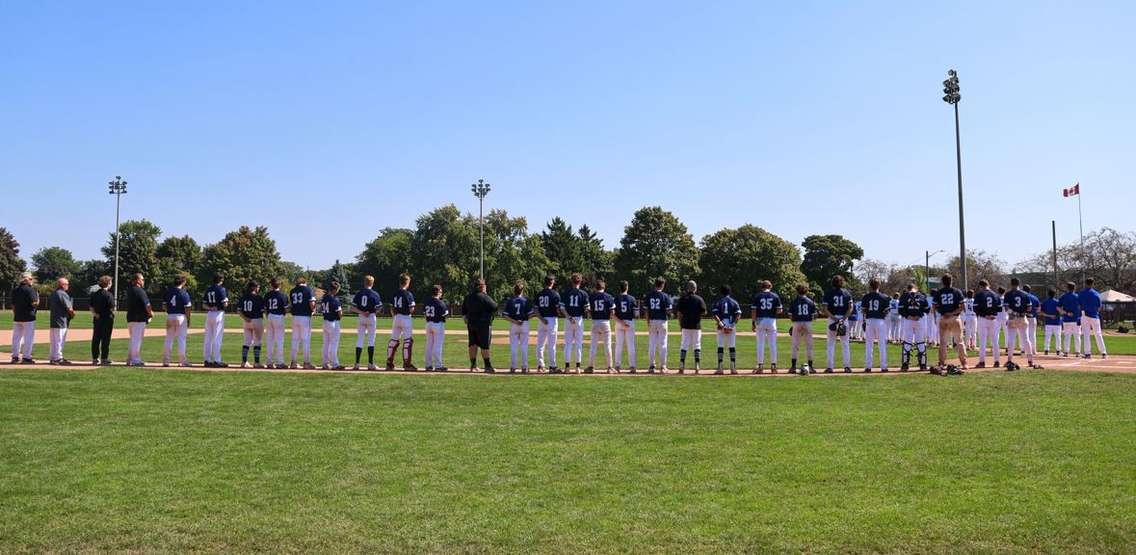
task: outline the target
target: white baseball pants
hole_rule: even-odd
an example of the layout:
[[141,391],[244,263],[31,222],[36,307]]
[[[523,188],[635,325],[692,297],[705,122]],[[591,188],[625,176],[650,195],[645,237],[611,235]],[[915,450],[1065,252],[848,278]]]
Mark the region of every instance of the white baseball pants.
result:
[[667,363],[668,347],[668,320],[649,320],[648,327],[648,344],[649,366],[654,367],[665,368]]
[[1019,346],[1027,358],[1028,362],[1033,363],[1033,341],[1028,335],[1028,325],[1024,317],[1010,319],[1007,324],[1007,346],[1008,352],[1007,357],[1008,361],[1012,356],[1016,347]]
[[374,347],[376,334],[377,318],[374,313],[362,313],[358,315],[357,324],[357,335],[356,348],[362,348],[365,346]]
[[129,342],[127,360],[127,364],[142,363],[141,354],[141,349],[147,323],[145,322],[128,322]]
[[322,327],[323,334],[322,343],[322,356],[323,364],[333,368],[339,366],[338,351],[341,327],[339,320],[324,320]]
[[163,364],[169,364],[172,360],[172,348],[176,341],[178,348],[178,363],[183,364],[188,362],[186,354],[186,343],[188,330],[187,319],[184,314],[167,314],[166,321],[166,331],[163,352]]
[[717,347],[727,349],[736,347],[736,328],[732,326],[717,330]]
[[613,366],[611,328],[609,320],[593,320],[591,330],[589,366],[595,367],[597,349],[601,348],[609,367]]
[[11,353],[13,357],[18,356],[28,359],[32,357],[35,333],[35,320],[28,322],[13,322],[12,341],[12,349]]
[[1098,349],[1102,355],[1107,355],[1107,352],[1104,341],[1102,328],[1100,319],[1083,315],[1081,328],[1083,333],[1083,353],[1087,355],[1092,355],[1092,346],[1090,341],[1090,337],[1095,337],[1096,344]]
[[791,356],[793,360],[798,360],[800,347],[803,343],[806,351],[807,360],[811,361],[813,358],[813,346],[812,321],[806,321],[802,322],[792,322],[792,343]]
[[510,351],[510,369],[518,368],[527,369],[529,357],[528,357],[530,329],[531,331],[530,322],[526,320],[519,323],[514,323],[510,322],[509,329]]
[[964,341],[965,345],[969,348],[976,348],[977,344],[977,335],[978,319],[976,314],[969,314],[962,317]]
[[265,361],[269,364],[274,364],[283,365],[285,360],[284,353],[285,320],[284,315],[274,314],[268,314],[267,319],[265,343],[267,347],[267,351]]
[[49,356],[49,361],[57,361],[63,359],[63,347],[68,328],[63,328],[51,327],[49,329],[50,333]]
[[880,369],[888,369],[887,354],[888,325],[884,319],[872,318],[866,320],[866,339],[865,343],[866,355],[865,368],[873,368],[874,355],[873,351],[874,347],[878,346],[880,357]]
[[1037,318],[1033,316],[1026,316],[1027,331],[1026,331],[1031,347],[1031,354],[1036,355],[1037,351],[1036,345],[1037,341]]
[[757,321],[756,338],[756,361],[759,366],[765,363],[765,346],[768,346],[770,354],[770,362],[775,365],[777,360],[777,330],[775,318],[762,318]]
[[[833,368],[835,360],[835,352],[836,344],[840,342],[842,349],[842,355],[843,367],[849,367],[851,363],[851,356],[849,338],[848,332],[842,336],[837,336],[836,331],[826,328],[827,336],[827,368]],[[839,319],[829,318],[829,324],[840,321]]]
[[1057,324],[1047,324],[1045,327],[1044,350],[1048,352],[1050,350],[1051,340],[1054,340],[1056,351],[1060,351],[1062,349],[1061,326]]
[[298,354],[302,351],[303,361],[309,365],[311,362],[311,316],[294,316],[292,318],[291,357],[291,362],[296,362]]
[[620,367],[623,361],[623,355],[626,350],[627,356],[628,368],[636,369],[636,332],[633,320],[625,323],[616,320],[615,327],[615,366]]
[[[1079,356],[1082,351],[1081,338],[1082,340],[1081,326],[1074,322],[1063,322],[1063,333],[1065,337],[1064,354],[1075,354]],[[1070,351],[1071,347],[1075,350]]]
[[681,334],[680,349],[684,351],[701,350],[701,341],[702,329],[682,329]]
[[577,364],[582,363],[583,335],[583,317],[570,317],[566,319],[565,342],[565,353],[564,358],[566,367],[573,362]]
[[205,319],[204,342],[203,350],[205,362],[221,362],[221,349],[224,332],[224,312],[219,310],[212,310],[207,312]]
[[413,321],[411,315],[397,314],[392,318],[392,329],[391,340],[400,340],[412,339],[413,335]]
[[1000,324],[997,318],[980,318],[978,321],[978,345],[979,363],[985,364],[988,345],[992,350],[995,364],[1000,360],[1001,349],[998,344],[998,339]]
[[441,322],[426,322],[426,331],[425,364],[426,368],[439,368],[444,367],[442,360],[442,350],[444,339],[445,325]]
[[[537,354],[538,368],[557,367],[558,318],[554,316],[549,317],[541,317],[538,319],[537,332],[537,341],[536,346]],[[546,367],[546,361],[549,363]]]

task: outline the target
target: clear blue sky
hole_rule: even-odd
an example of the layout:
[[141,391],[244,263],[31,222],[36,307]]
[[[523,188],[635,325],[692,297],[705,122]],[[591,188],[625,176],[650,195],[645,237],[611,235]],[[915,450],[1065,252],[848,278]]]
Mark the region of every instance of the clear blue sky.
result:
[[[795,242],[812,233],[841,233],[862,244],[868,256],[904,264],[922,259],[923,249],[957,251],[953,120],[939,84],[950,66],[960,70],[968,246],[998,253],[1010,264],[1049,246],[1049,219],[1058,219],[1059,242],[1076,239],[1076,205],[1060,196],[1061,186],[1082,182],[1086,230],[1107,226],[1133,230],[1136,110],[1131,99],[1136,82],[1136,4],[1129,2],[770,3],[758,2],[308,2],[116,3],[11,1],[0,7],[5,83],[0,89],[0,223],[15,233],[26,257],[42,246],[61,245],[82,258],[95,257],[113,223],[113,203],[104,190],[107,178],[122,173],[131,183],[123,218],[149,218],[169,234],[189,234],[208,244],[241,224],[268,225],[284,257],[315,269],[353,258],[382,226],[411,226],[421,212],[447,202],[477,212],[467,184],[481,176],[494,183],[488,204],[525,217],[535,232],[556,215],[596,228],[608,247],[615,247],[635,208],[660,204],[686,221],[696,240],[720,227],[754,223]],[[240,200],[241,209],[220,213],[224,199]]]

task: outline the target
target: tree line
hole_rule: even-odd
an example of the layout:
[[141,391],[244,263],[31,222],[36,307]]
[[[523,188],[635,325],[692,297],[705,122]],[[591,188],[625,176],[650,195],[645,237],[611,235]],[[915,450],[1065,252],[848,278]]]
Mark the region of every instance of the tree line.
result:
[[[805,283],[818,295],[834,274],[845,275],[854,293],[863,293],[868,278],[880,278],[885,292],[900,291],[910,281],[925,289],[943,272],[960,273],[957,255],[927,269],[921,264],[896,265],[865,257],[862,247],[841,235],[811,235],[798,245],[752,224],[719,230],[696,241],[675,214],[653,205],[636,210],[617,246],[609,249],[587,224],[576,227],[555,216],[539,232],[529,232],[527,219],[492,209],[484,219],[485,274],[492,296],[506,298],[520,279],[536,290],[546,275],[554,275],[562,285],[577,271],[590,283],[601,276],[610,284],[627,279],[632,294],[644,296],[657,276],[667,280],[673,293],[688,279],[696,280],[703,291],[715,291],[720,285],[730,285],[743,303],[750,298],[761,279],[769,279],[781,295],[789,297],[796,284]],[[373,275],[384,298],[393,293],[400,273],[413,275],[415,293],[425,295],[433,284],[443,285],[446,298],[455,301],[465,294],[479,271],[479,218],[448,204],[419,215],[413,228],[382,228],[353,260],[315,271],[282,259],[268,228],[241,226],[214,243],[203,246],[191,236],[165,236],[157,225],[145,219],[124,222],[121,227],[120,284],[137,272],[145,274],[151,291],[159,293],[179,275],[185,275],[195,299],[216,274],[224,275],[231,290],[253,279],[263,283],[276,276],[289,285],[302,276],[319,287],[338,280],[349,296],[365,274]],[[1058,249],[1059,269],[1068,275],[1085,263],[1088,275],[1106,286],[1131,291],[1136,273],[1136,235],[1106,228],[1088,235],[1083,251],[1078,243]],[[100,259],[77,261],[65,247],[52,246],[33,253],[30,263],[42,288],[50,289],[58,277],[69,276],[78,295],[113,270],[115,233],[109,234]],[[968,252],[968,279],[971,284],[983,277],[998,280],[1012,273],[1050,271],[1049,253],[1041,253],[1006,271],[1006,263],[995,255],[976,250]],[[0,227],[0,281],[7,291],[29,264],[19,256],[19,244],[8,230]]]

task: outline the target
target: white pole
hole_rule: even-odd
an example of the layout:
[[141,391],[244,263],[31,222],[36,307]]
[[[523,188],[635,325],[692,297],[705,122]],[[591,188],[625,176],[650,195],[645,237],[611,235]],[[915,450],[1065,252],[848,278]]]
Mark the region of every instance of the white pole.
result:
[[1080,246],[1082,261],[1082,283],[1084,283],[1086,276],[1085,266],[1087,261],[1086,258],[1084,243],[1083,224],[1081,193],[1079,187],[1079,182],[1077,182],[1077,192],[1078,210],[1079,222]]

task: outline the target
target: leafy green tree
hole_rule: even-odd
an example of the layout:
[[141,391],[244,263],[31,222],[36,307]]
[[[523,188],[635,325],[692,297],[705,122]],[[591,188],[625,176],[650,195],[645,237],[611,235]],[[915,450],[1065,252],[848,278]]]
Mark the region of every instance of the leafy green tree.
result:
[[774,284],[774,290],[784,298],[789,298],[796,285],[807,281],[800,271],[801,257],[796,245],[758,227],[748,224],[735,229],[724,229],[703,238],[701,242],[700,266],[702,270],[700,286],[711,296],[716,296],[718,287],[730,284],[738,301],[744,304],[759,290],[758,283],[766,278]]
[[549,261],[548,271],[556,275],[560,283],[566,283],[570,274],[580,271],[589,282],[596,277],[609,275],[613,271],[612,254],[603,248],[602,242],[586,224],[576,231],[561,218],[555,217],[546,225],[546,230],[541,233],[540,238],[544,252]]
[[163,290],[170,285],[178,275],[185,275],[187,279],[187,289],[196,299],[202,294],[204,288],[197,279],[204,259],[204,252],[201,246],[189,235],[179,237],[167,237],[159,244],[157,249],[158,263],[157,275],[152,282],[152,287],[157,291]]
[[601,239],[585,224],[578,229],[579,249],[581,254],[582,262],[580,268],[586,280],[593,281],[596,277],[607,276],[614,274],[614,253],[604,248]]
[[[157,255],[158,239],[161,234],[161,228],[145,219],[124,221],[120,227],[121,234],[119,272],[119,288],[123,289],[134,273],[142,273],[150,283],[160,283],[163,278],[158,273],[158,259]],[[101,249],[113,269],[115,250],[115,233],[111,232],[107,244]]]
[[[477,275],[479,267],[477,219],[471,216],[463,216],[453,204],[440,207],[420,216],[417,220],[408,257],[399,265],[398,272],[407,271],[412,275],[417,292],[434,284],[442,285],[446,300],[460,299],[468,290],[472,279]],[[398,283],[380,284],[384,298],[388,298]],[[487,234],[486,240],[487,270],[490,263],[489,258],[492,252],[491,235]],[[487,275],[487,281],[492,284],[493,278]]]
[[[996,255],[980,250],[967,250],[967,287],[973,289],[977,289],[977,282],[984,278],[990,281],[992,287],[996,287],[1000,284],[1008,287],[1008,281],[1006,277],[1005,262]],[[957,254],[948,260],[946,270],[954,276],[961,276],[961,267]],[[962,280],[958,278],[958,286],[962,288]]]
[[224,276],[228,288],[242,292],[248,280],[256,280],[264,285],[272,277],[281,276],[282,266],[279,253],[274,240],[269,236],[268,229],[262,226],[251,229],[247,226],[241,226],[238,230],[227,233],[218,243],[204,247],[201,269],[197,276],[199,283],[211,283],[214,276],[219,274]]
[[530,289],[539,285],[551,263],[545,254],[541,237],[527,234],[527,220],[522,217],[510,218],[505,210],[492,210],[486,219],[486,274],[492,278],[488,282],[488,292],[496,298],[503,298],[512,294],[512,287],[518,281],[524,281]]
[[61,277],[73,277],[78,271],[81,265],[74,258],[70,251],[61,247],[44,247],[32,255],[32,263],[35,268],[36,280],[42,283],[52,282]]
[[93,259],[79,262],[79,268],[72,280],[72,295],[83,296],[88,295],[96,289],[99,278],[105,275],[111,275],[113,272],[113,267],[107,260],[101,259]]
[[698,263],[699,253],[694,241],[686,227],[675,215],[656,206],[642,208],[636,211],[625,232],[614,258],[614,266],[617,277],[628,280],[633,293],[639,295],[646,292],[654,278],[662,276],[670,283],[676,283],[698,275],[700,271]]
[[26,271],[26,263],[19,255],[19,243],[6,228],[0,227],[0,292],[5,295],[14,287],[21,273]]
[[[415,232],[409,229],[393,228],[383,228],[377,237],[365,245],[364,249],[356,258],[354,269],[357,282],[363,275],[372,275],[376,280],[376,289],[384,294],[384,298],[396,288],[399,274],[410,270],[411,247]],[[361,283],[355,283],[355,287],[362,287]]]
[[802,244],[805,252],[801,266],[801,271],[808,279],[814,290],[826,289],[832,278],[836,275],[843,275],[848,283],[854,289],[858,287],[855,276],[853,272],[854,262],[864,257],[863,249],[853,242],[840,235],[812,235],[807,237]]

